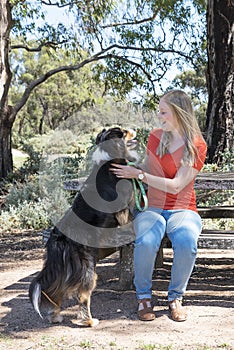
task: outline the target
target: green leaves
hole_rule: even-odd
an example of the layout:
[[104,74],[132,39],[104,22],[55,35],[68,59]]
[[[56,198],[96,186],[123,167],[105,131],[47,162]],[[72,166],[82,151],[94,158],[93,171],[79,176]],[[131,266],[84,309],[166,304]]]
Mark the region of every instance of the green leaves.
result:
[[[39,38],[37,48],[48,47],[58,48],[62,47],[67,51],[77,52],[78,63],[81,59],[80,48],[86,51],[89,57],[99,52],[105,52],[105,67],[102,72],[102,78],[106,80],[106,84],[112,92],[117,91],[120,95],[124,95],[137,86],[153,91],[156,85],[163,77],[172,64],[177,64],[181,67],[184,63],[191,64],[199,61],[199,57],[204,49],[204,40],[201,28],[202,22],[197,25],[200,13],[204,14],[204,6],[203,1],[196,2],[183,0],[151,0],[147,1],[135,0],[124,1],[106,0],[78,1],[72,2],[64,0],[52,1],[53,0],[38,1],[36,7],[34,2],[26,1],[12,1],[12,13],[15,20],[15,25],[12,33],[19,38],[19,33],[26,41],[33,36]],[[70,19],[70,24],[59,23],[55,25],[47,21],[46,10],[53,7],[55,13],[62,12],[64,16],[68,15]],[[49,55],[53,52],[48,50]]]

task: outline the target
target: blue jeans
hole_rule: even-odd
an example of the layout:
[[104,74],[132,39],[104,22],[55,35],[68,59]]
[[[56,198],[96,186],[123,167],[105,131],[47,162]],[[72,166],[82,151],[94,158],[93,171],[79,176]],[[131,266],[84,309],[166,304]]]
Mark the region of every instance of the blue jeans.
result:
[[134,282],[136,289],[136,295],[138,299],[151,298],[152,292],[152,276],[155,264],[156,255],[160,247],[161,242],[165,234],[167,235],[172,244],[173,252],[173,262],[171,270],[171,278],[168,289],[168,302],[177,299],[181,299],[185,291],[194,266],[197,253],[197,241],[201,232],[202,224],[200,216],[196,212],[189,210],[164,210],[150,207],[145,212],[137,213],[134,220],[134,225],[136,237],[134,252]]

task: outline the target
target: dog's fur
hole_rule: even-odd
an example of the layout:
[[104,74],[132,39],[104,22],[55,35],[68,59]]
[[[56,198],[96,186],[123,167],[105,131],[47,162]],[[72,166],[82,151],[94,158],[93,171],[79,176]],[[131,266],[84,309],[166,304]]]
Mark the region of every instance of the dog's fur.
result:
[[[56,227],[54,227],[46,246],[46,255],[43,268],[36,278],[31,282],[29,290],[29,296],[32,304],[41,317],[45,311],[50,322],[61,322],[60,308],[63,301],[70,297],[77,297],[79,305],[79,309],[82,313],[83,323],[89,326],[93,326],[97,324],[98,320],[92,318],[90,310],[90,302],[92,292],[96,285],[97,276],[95,270],[96,263],[100,255],[104,258],[105,254],[101,249],[84,245],[69,238],[65,235]],[[108,130],[103,129],[98,135],[96,139],[97,148],[93,155],[94,165],[93,170],[87,179],[83,188],[77,195],[72,206],[73,212],[83,221],[94,227],[111,228],[126,224],[131,220],[130,207],[133,202],[133,194],[132,187],[128,186],[126,191],[117,194],[116,185],[120,180],[113,173],[109,171],[112,163],[126,164],[126,159],[133,160],[137,154],[132,155],[128,148],[127,143],[132,137],[130,133],[119,128],[112,128]],[[98,193],[105,201],[110,202],[114,200],[119,196],[121,203],[121,208],[116,212],[110,213],[102,212],[101,208],[95,209],[86,202],[83,194],[88,191],[92,191],[92,186],[95,184]],[[108,249],[106,249],[106,255],[108,255]]]

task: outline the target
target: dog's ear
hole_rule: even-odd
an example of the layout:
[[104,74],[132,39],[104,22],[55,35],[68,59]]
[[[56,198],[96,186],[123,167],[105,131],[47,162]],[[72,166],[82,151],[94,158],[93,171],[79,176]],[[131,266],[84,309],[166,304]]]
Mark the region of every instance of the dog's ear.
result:
[[106,130],[105,127],[101,132],[97,135],[95,143],[96,143],[97,146],[100,142],[104,141],[102,139],[103,134],[107,131]]
[[115,127],[108,129],[105,133],[105,140],[115,139],[116,138],[121,138],[119,139],[123,138],[124,134],[123,130],[119,127]]
[[104,129],[97,135],[96,140],[96,145],[105,141],[110,140],[116,138],[123,138],[123,136],[124,134],[122,129],[118,127],[114,127],[116,128],[111,128],[107,130],[108,129]]
[[121,128],[117,127],[112,129],[113,138],[117,137],[118,138],[123,138],[124,134],[124,132]]

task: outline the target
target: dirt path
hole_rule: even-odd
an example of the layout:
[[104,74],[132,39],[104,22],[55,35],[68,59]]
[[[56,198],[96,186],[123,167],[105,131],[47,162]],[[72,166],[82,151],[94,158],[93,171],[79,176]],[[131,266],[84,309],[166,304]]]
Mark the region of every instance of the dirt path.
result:
[[100,322],[96,328],[87,328],[80,326],[76,318],[76,304],[72,299],[66,303],[63,310],[64,322],[60,325],[49,325],[36,314],[31,305],[28,298],[28,286],[33,276],[42,266],[43,247],[40,236],[32,232],[23,233],[0,234],[0,259],[1,267],[0,278],[1,282],[0,297],[0,350],[7,350],[46,349],[50,350],[61,349],[65,350],[72,349],[151,350],[156,349],[163,350],[201,350],[222,349],[229,350],[234,349],[234,268],[234,251],[200,251],[197,260],[196,270],[192,275],[184,301],[190,318],[184,323],[176,323],[171,320],[167,308],[166,296],[171,260],[171,250],[166,250],[164,267],[155,272],[153,284],[154,294],[153,300],[157,317],[155,321],[147,323],[142,322],[137,319],[135,293],[131,289],[123,292],[118,290],[118,253],[102,261],[96,269],[99,276],[98,284],[92,298],[92,310],[93,316],[99,318]]

